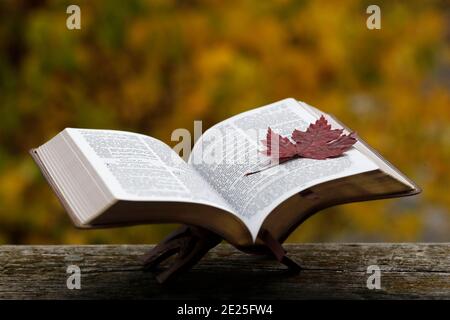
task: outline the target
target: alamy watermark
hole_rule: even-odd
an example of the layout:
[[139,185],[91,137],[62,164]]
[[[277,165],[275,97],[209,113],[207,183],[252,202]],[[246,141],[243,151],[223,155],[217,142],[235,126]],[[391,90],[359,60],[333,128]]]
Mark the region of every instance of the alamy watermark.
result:
[[[171,163],[177,163],[179,160],[179,156],[193,165],[245,165],[250,163],[254,165],[255,170],[271,165],[271,170],[261,172],[261,174],[274,174],[286,169],[282,166],[277,166],[280,160],[275,157],[269,157],[266,152],[267,148],[263,145],[262,141],[267,139],[267,128],[263,129],[243,129],[232,126],[225,126],[213,127],[202,134],[202,121],[194,121],[194,129],[193,136],[187,128],[179,128],[174,130],[171,135],[171,141],[178,142],[173,148]],[[271,147],[271,155],[278,155],[281,146],[278,137],[274,135],[268,141]]]
[[[72,30],[81,30],[81,8],[77,5],[71,4],[66,9],[66,13],[69,15],[66,20],[66,25],[67,29]],[[381,29],[381,8],[377,5],[369,5],[366,9],[366,13],[370,15],[366,21],[366,25],[369,30],[377,29],[377,30]]]
[[67,29],[72,30],[80,30],[81,28],[81,10],[79,6],[77,5],[69,5],[66,10],[66,13],[69,15],[66,20],[66,25]]
[[377,265],[371,265],[367,267],[367,273],[371,275],[367,278],[366,285],[369,290],[380,290],[381,288],[381,270],[379,266]]
[[367,18],[366,23],[366,25],[369,30],[380,29],[381,29],[381,10],[379,6],[377,5],[369,5],[366,10],[366,13],[371,15]]
[[68,265],[66,269],[66,273],[69,274],[66,281],[66,285],[69,290],[75,290],[73,289],[80,290],[81,288],[81,270],[79,266],[75,265]]

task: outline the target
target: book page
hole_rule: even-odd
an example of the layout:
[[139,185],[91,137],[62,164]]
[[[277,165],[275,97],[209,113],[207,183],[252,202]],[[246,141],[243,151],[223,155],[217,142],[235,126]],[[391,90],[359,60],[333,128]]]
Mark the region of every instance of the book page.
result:
[[[354,147],[361,152],[371,159],[385,172],[406,185],[412,189],[410,190],[416,190],[417,188],[412,181],[411,181],[402,173],[379,154],[375,151],[366,143],[360,138],[355,144]],[[330,114],[323,114],[327,119],[329,123],[336,127],[343,128],[348,130],[344,124],[343,124]],[[309,112],[315,115],[320,115],[321,111],[314,107],[303,102],[299,102],[302,107]]]
[[169,146],[158,140],[144,135],[120,131],[108,130],[80,129],[65,129],[67,133],[81,151],[81,153],[92,165],[113,194],[118,200],[139,201],[175,201],[207,204],[227,210],[229,206],[208,184],[204,179],[174,152]]
[[264,149],[259,140],[264,139],[269,126],[276,132],[284,136],[290,135],[294,129],[306,130],[309,123],[315,122],[318,118],[302,109],[297,101],[293,99],[287,99],[237,115],[214,126],[203,134],[195,145],[188,162],[194,168],[217,190],[233,209],[238,216],[247,226],[255,240],[264,220],[271,211],[285,200],[295,194],[318,183],[377,169],[377,165],[359,151],[353,148],[340,157],[323,160],[318,160],[302,158],[292,160],[259,173],[246,176],[246,173],[256,171],[268,164],[268,157],[257,151]]

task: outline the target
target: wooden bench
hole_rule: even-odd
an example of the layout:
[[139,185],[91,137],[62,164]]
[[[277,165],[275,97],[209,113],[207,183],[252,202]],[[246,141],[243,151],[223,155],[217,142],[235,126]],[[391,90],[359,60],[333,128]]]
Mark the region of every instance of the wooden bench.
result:
[[[145,245],[44,246],[0,246],[0,299],[72,299],[76,298],[89,299],[93,298],[158,299],[230,298],[247,299],[293,299],[332,298],[353,299],[450,298],[450,244],[337,244],[325,243],[321,244],[285,244],[290,256],[299,261],[304,269],[297,276],[286,273],[283,266],[266,257],[244,254],[227,245],[220,245],[214,249],[190,271],[163,285],[157,284],[151,272],[142,272],[141,256],[153,246]],[[79,266],[81,273],[81,289],[67,289],[67,278],[72,275],[66,271],[69,265]],[[380,268],[381,289],[368,289],[367,280],[374,273],[368,269],[373,264]]]

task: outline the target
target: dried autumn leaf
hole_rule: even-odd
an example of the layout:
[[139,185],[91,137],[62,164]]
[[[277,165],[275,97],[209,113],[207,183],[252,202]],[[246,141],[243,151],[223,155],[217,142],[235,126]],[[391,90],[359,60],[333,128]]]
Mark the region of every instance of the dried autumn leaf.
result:
[[[276,133],[269,127],[267,133],[266,139],[261,141],[267,149],[262,152],[272,159],[272,165],[266,168],[267,169],[275,163],[282,163],[292,159],[301,157],[321,160],[336,157],[341,155],[352,147],[357,140],[355,133],[343,134],[343,129],[331,129],[331,126],[323,115],[316,122],[310,124],[306,131],[294,130],[290,138],[282,136]],[[263,169],[257,171],[246,174],[249,175],[262,171]]]
[[305,132],[294,130],[292,137],[296,144],[296,154],[301,157],[316,159],[324,159],[338,156],[351,148],[356,141],[356,135],[353,133],[347,134],[343,134],[343,129],[331,129],[331,125],[327,121],[323,115],[322,115],[319,120],[309,126]]
[[310,124],[305,132],[298,130],[294,130],[292,134],[292,139],[298,144],[306,146],[315,142],[329,142],[338,138],[342,134],[343,130],[341,129],[331,129],[331,125],[327,121],[322,114],[319,120],[314,123]]
[[296,145],[287,137],[283,137],[275,132],[269,127],[267,132],[266,139],[261,141],[265,145],[267,149],[263,153],[272,158],[278,159],[289,158],[294,157],[297,153]]

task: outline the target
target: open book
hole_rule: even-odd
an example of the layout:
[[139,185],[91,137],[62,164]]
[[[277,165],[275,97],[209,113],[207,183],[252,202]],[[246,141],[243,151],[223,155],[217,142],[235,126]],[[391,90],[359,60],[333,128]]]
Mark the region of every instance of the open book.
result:
[[269,231],[277,240],[283,241],[302,222],[314,213],[328,206],[350,202],[409,195],[420,192],[419,188],[360,139],[353,147],[342,156],[324,160],[316,160],[304,158],[295,159],[259,173],[246,176],[245,174],[261,167],[267,157],[256,151],[261,148],[259,137],[251,133],[255,130],[266,131],[269,126],[280,134],[287,135],[296,128],[303,130],[323,114],[334,128],[346,128],[332,117],[304,103],[288,98],[232,117],[210,128],[196,142],[187,162],[168,146],[159,140],[141,134],[109,130],[73,129],[67,128],[45,144],[31,151],[34,158],[77,227],[87,228],[152,223],[179,223],[199,226],[213,231],[235,246],[242,247],[258,244],[258,234],[263,230]]

